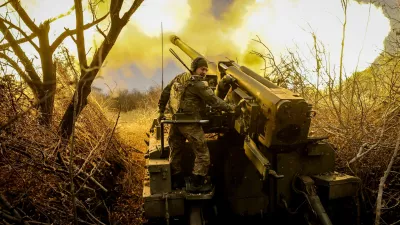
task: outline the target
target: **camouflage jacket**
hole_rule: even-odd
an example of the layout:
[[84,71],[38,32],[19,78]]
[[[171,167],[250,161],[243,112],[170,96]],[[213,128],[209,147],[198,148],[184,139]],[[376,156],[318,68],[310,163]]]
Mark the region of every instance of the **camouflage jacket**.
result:
[[206,103],[207,104],[214,108],[220,109],[226,111],[230,111],[230,106],[224,101],[216,96],[210,87],[206,86],[202,79],[197,76],[193,76],[187,73],[183,73],[176,76],[163,90],[158,104],[160,112],[164,112],[168,102],[169,106],[172,113],[176,113],[177,110],[188,113],[193,113],[194,116],[200,116],[201,111],[205,110]]

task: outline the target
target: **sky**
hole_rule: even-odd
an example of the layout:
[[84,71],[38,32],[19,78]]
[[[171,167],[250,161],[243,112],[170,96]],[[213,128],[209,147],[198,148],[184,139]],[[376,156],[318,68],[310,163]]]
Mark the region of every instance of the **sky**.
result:
[[[324,44],[330,57],[331,66],[334,70],[339,64],[342,33],[343,11],[340,0],[145,0],[122,31],[93,85],[104,90],[133,89],[144,91],[155,85],[161,85],[161,76],[163,70],[164,77],[164,85],[185,69],[167,50],[172,47],[188,65],[191,59],[170,42],[169,38],[172,34],[177,35],[185,42],[212,61],[233,59],[261,73],[262,60],[248,53],[253,50],[265,52],[265,48],[252,40],[258,36],[271,50],[276,57],[287,52],[287,49],[294,49],[300,52],[310,68],[315,67],[310,51],[313,41],[311,33],[315,33],[318,40]],[[344,60],[345,72],[361,71],[369,66],[384,49],[391,49],[389,40],[395,38],[399,27],[397,23],[400,15],[398,8],[399,0],[374,0],[372,5],[369,0],[349,0]],[[36,24],[65,12],[73,6],[73,0],[21,0],[29,15],[35,19]],[[50,42],[54,40],[66,28],[74,29],[75,25],[75,16],[73,10],[70,15],[51,23]],[[89,57],[104,39],[94,28],[85,31],[85,42]],[[65,40],[64,44],[70,51],[71,55],[76,55],[76,46],[70,38]],[[99,17],[105,14],[109,0],[105,0],[98,10]],[[34,50],[26,44],[22,47],[35,62]],[[93,20],[91,15],[87,9],[84,14],[84,20],[87,24]],[[126,0],[123,6],[124,11],[128,8],[133,0]],[[108,21],[104,21],[99,27],[106,27]],[[161,22],[163,26],[163,38],[161,38]],[[162,52],[162,39],[164,44]]]
[[[186,70],[180,64],[167,50],[172,47],[190,65],[190,59],[175,46],[169,43],[170,34],[176,34],[185,42],[205,56],[217,60],[226,57],[238,59],[240,64],[249,66],[256,70],[261,67],[260,61],[255,59],[249,53],[252,49],[260,50],[260,46],[256,46],[251,40],[259,36],[273,52],[275,56],[284,53],[286,48],[297,47],[304,53],[305,60],[312,42],[311,32],[315,32],[317,36],[327,47],[334,68],[339,62],[342,31],[343,11],[339,0],[243,0],[239,1],[229,0],[207,0],[203,1],[177,0],[164,1],[154,0],[146,0],[136,13],[127,27],[130,31],[122,34],[120,38],[121,42],[115,46],[115,54],[111,54],[110,61],[117,58],[116,54],[121,54],[131,59],[117,64],[103,71],[102,78],[95,81],[94,86],[103,87],[106,82],[115,88],[122,88],[144,90],[153,85],[161,85],[161,22],[163,22],[164,34],[164,83],[169,82],[175,75]],[[371,5],[368,0],[355,2],[350,0],[348,11],[344,64],[346,71],[360,71],[368,67],[384,48],[385,38],[393,34],[390,25],[396,26],[388,17],[396,15],[395,11],[388,12],[397,1],[382,1]],[[131,47],[126,48],[126,39],[131,39]],[[144,54],[135,53],[136,45],[142,45],[137,49]],[[313,63],[312,59],[308,60]]]

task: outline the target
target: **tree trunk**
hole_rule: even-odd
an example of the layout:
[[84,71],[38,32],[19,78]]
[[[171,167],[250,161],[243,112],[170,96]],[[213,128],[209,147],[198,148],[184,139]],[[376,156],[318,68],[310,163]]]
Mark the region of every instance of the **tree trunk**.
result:
[[42,96],[40,96],[41,102],[39,105],[39,109],[41,114],[40,119],[40,123],[47,126],[51,124],[53,115],[54,103],[54,99],[56,88],[56,74],[55,65],[53,62],[53,53],[51,50],[50,44],[48,36],[50,28],[48,21],[47,21],[40,25],[39,30],[38,36],[40,47],[40,53],[39,51],[41,61],[43,77],[42,89],[43,91]]
[[[87,104],[87,99],[91,91],[91,86],[98,72],[107,56],[114,45],[121,31],[125,26],[129,20],[129,19],[141,4],[144,0],[135,0],[127,12],[120,18],[120,11],[123,4],[123,0],[111,0],[110,5],[110,9],[111,25],[109,33],[105,37],[105,39],[98,50],[94,53],[93,60],[88,68],[85,67],[86,62],[84,48],[78,48],[83,45],[82,27],[79,23],[82,23],[82,16],[77,14],[77,19],[78,23],[77,27],[77,34],[81,33],[81,38],[77,37],[77,41],[78,53],[80,50],[79,58],[81,69],[81,76],[73,97],[60,123],[59,130],[59,134],[65,139],[70,139],[75,121],[74,120],[74,116],[78,117],[81,112]],[[74,103],[74,99],[76,96],[78,100],[76,105]],[[77,13],[81,13],[79,8]]]
[[43,94],[39,95],[40,99],[39,98],[40,103],[38,105],[38,109],[40,114],[39,118],[39,122],[41,125],[48,126],[50,125],[52,121],[54,101],[54,96],[52,96],[49,94],[46,95],[44,92]]
[[[111,26],[110,31],[106,39],[99,48],[96,52],[94,56],[88,72],[87,72],[80,78],[77,89],[75,92],[73,97],[67,109],[64,114],[59,127],[59,132],[63,138],[68,139],[72,133],[74,109],[76,113],[77,118],[81,112],[87,104],[87,99],[91,91],[91,86],[93,81],[97,74],[105,59],[109,53],[116,41],[122,29],[126,23],[124,24],[115,24],[115,26]],[[75,109],[73,100],[76,94],[78,97],[78,102]]]

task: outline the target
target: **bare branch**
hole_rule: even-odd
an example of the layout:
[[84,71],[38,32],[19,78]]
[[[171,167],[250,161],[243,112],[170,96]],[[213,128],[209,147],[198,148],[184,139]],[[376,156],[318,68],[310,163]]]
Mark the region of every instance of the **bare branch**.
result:
[[[72,35],[76,34],[77,30],[75,29],[73,30],[67,30],[60,35],[53,43],[51,46],[51,51],[53,51],[54,52],[57,47],[62,43],[64,39],[71,35]],[[83,26],[84,31],[85,30],[90,28],[94,26],[104,20],[110,14],[108,13],[102,17],[97,20]]]
[[[17,40],[16,41],[17,44],[21,44],[32,40],[33,39],[37,37],[37,34],[33,33],[28,36]],[[10,47],[11,45],[10,43],[6,43],[1,45],[0,46],[0,51],[4,50]]]
[[3,194],[0,194],[0,203],[12,213],[14,217],[16,217],[19,221],[21,223],[25,225],[29,225],[29,223],[23,220],[21,216],[18,212],[7,200]]
[[[23,35],[25,40],[29,41],[35,49],[39,52],[39,47],[31,40],[34,38],[30,38],[30,36],[26,34],[26,32],[24,31],[18,26],[9,21],[2,18],[0,18],[0,21],[2,21],[7,24],[12,28],[16,29],[18,31]],[[1,51],[1,47],[0,45],[0,49]],[[33,35],[32,33],[31,35]]]
[[20,59],[24,66],[26,71],[30,78],[34,83],[38,90],[40,89],[41,81],[39,76],[36,72],[34,68],[32,63],[26,55],[24,51],[22,49],[8,30],[7,26],[3,23],[5,22],[0,21],[0,32],[2,32],[6,39],[10,44],[16,56]]
[[[18,30],[24,37],[16,41],[19,44],[25,43],[25,42],[29,41],[35,48],[38,52],[38,48],[37,46],[32,40],[38,36],[37,31],[39,30],[37,30],[33,33],[29,35],[26,34],[20,27],[16,25],[11,23],[10,21],[4,20],[5,23],[9,24],[13,28]],[[75,4],[69,11],[56,17],[48,19],[48,23],[54,22],[56,20],[67,16],[71,14],[74,10],[75,8]],[[1,45],[0,46],[0,50],[3,50],[8,48],[11,46],[10,43],[6,43]],[[64,39],[69,36],[67,34],[64,38]],[[9,3],[14,0],[12,0],[7,3]],[[61,40],[60,44],[62,42]],[[58,47],[59,43],[57,46]]]
[[376,149],[376,148],[381,142],[383,138],[384,133],[387,131],[386,128],[386,124],[388,120],[388,115],[396,111],[400,108],[400,106],[399,106],[392,109],[389,112],[389,107],[382,117],[383,123],[379,137],[376,143],[371,146],[365,151],[364,150],[367,146],[369,144],[365,143],[360,146],[359,150],[356,156],[348,162],[348,165],[353,163],[371,151],[371,150]]
[[19,1],[20,0],[10,0],[10,2],[12,6],[17,12],[18,14],[24,22],[29,28],[32,32],[37,33],[39,32],[39,28],[33,21],[29,16],[25,10],[24,10]]
[[76,16],[76,23],[77,43],[76,41],[79,62],[82,69],[87,68],[87,61],[85,47],[84,37],[83,20],[83,13],[82,0],[74,0],[76,9],[75,8]]
[[0,4],[0,8],[5,6],[11,2],[12,1],[8,1],[6,2],[1,5]]
[[[109,22],[107,27],[104,31],[98,26],[100,25],[96,25],[96,28],[99,33],[105,38],[103,39],[107,39],[107,34],[106,36],[105,31],[109,29],[111,22],[110,24]],[[90,3],[89,3],[91,14],[92,12],[93,21],[97,20],[97,18],[94,4],[90,1]]]
[[124,15],[123,20],[119,19],[119,12],[122,6],[122,0],[111,0],[110,7],[111,25],[110,30],[107,35],[107,37],[93,55],[93,59],[91,63],[89,68],[85,69],[85,73],[81,77],[79,81],[79,88],[77,88],[74,95],[80,95],[80,101],[78,105],[76,110],[75,106],[72,101],[64,114],[63,118],[60,123],[59,131],[63,138],[69,138],[72,133],[72,129],[74,121],[73,116],[75,110],[79,114],[88,103],[87,98],[91,91],[91,85],[98,74],[99,70],[103,64],[105,59],[111,50],[119,35],[124,26],[126,25],[132,13],[139,7],[143,0],[135,0],[132,4],[131,8]]
[[2,58],[6,60],[17,72],[29,86],[34,92],[36,89],[34,82],[30,79],[24,71],[19,67],[18,63],[5,54],[0,52],[0,58]]
[[347,12],[348,0],[341,0],[344,13],[344,22],[342,26],[342,38],[341,45],[340,62],[339,81],[339,107],[338,112],[339,112],[338,116],[341,120],[341,111],[343,103],[342,100],[343,91],[342,93],[343,70],[343,66],[344,50],[346,34],[347,16]]
[[375,215],[376,213],[375,221],[375,225],[379,225],[380,224],[381,216],[382,201],[383,191],[384,186],[396,158],[399,150],[400,140],[400,133],[399,131],[398,135],[395,148],[392,155],[391,159],[383,176],[381,177],[379,187],[377,199],[376,210]]
[[103,32],[97,24],[96,27],[97,30],[104,38],[105,39],[107,40],[107,36],[104,32],[104,30]]
[[[77,44],[77,41],[73,35],[68,36],[72,39],[75,44]],[[66,31],[68,31],[70,30],[65,28]]]
[[133,14],[136,11],[143,1],[144,0],[135,0],[131,7],[130,8],[123,16],[121,19],[126,23]]

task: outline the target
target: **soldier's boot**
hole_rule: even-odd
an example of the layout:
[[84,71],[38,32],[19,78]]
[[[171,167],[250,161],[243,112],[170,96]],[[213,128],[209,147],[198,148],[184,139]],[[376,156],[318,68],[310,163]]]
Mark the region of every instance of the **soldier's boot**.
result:
[[189,182],[186,183],[186,191],[194,193],[199,193],[210,192],[212,189],[212,185],[209,177],[207,176],[196,175],[192,175],[189,179]]
[[180,172],[180,173],[175,174],[171,176],[172,188],[173,189],[180,189],[186,186],[185,185],[184,175]]

